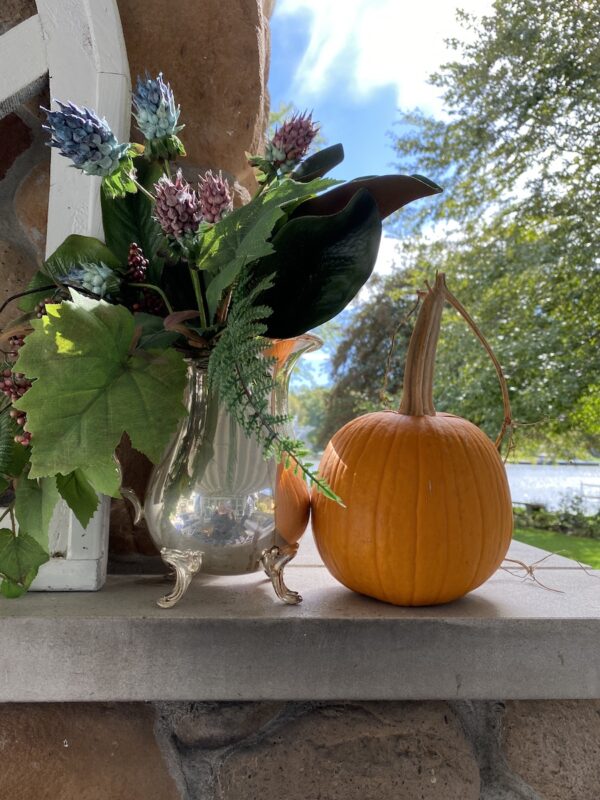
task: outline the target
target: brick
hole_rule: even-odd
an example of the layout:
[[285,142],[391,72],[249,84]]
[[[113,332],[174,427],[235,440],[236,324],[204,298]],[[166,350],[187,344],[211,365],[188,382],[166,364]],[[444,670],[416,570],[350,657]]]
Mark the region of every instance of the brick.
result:
[[[10,242],[0,239],[0,305],[10,296],[25,289],[30,279],[38,267],[33,260],[20,248]],[[14,301],[0,315],[0,326],[6,325],[6,323],[20,315],[17,307],[18,301]]]
[[17,158],[29,148],[33,139],[32,134],[28,126],[22,121],[16,113],[11,113],[0,120],[0,181],[3,180],[9,170]]
[[48,152],[46,159],[32,168],[23,180],[17,190],[14,202],[15,213],[28,239],[35,251],[40,262],[45,258],[46,233],[48,214],[49,183],[50,177],[50,160]]
[[510,701],[507,705],[503,731],[503,748],[509,766],[545,800],[597,800],[600,796],[600,701],[548,701]]
[[479,770],[473,754],[454,715],[446,704],[440,702],[424,704],[391,702],[319,707],[269,733],[259,743],[240,747],[224,760],[218,775],[216,797],[220,800],[264,800],[283,796],[288,800],[381,800],[479,800],[480,792]]
[[3,798],[29,798],[39,800],[181,800],[181,796],[164,762],[153,733],[154,715],[152,708],[143,704],[78,704],[48,704],[0,705],[0,769]]
[[35,0],[3,0],[0,4],[0,35],[21,22],[37,13],[37,9]]

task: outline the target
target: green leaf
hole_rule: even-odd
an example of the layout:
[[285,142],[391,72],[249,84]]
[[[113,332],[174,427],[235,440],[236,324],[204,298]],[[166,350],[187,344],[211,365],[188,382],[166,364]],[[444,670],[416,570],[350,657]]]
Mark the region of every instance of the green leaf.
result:
[[223,292],[235,281],[244,265],[273,252],[273,247],[268,240],[277,222],[285,215],[283,207],[288,203],[309,197],[337,183],[328,179],[319,178],[307,183],[302,183],[287,179],[276,181],[258,197],[248,204],[234,211],[206,232],[203,237],[201,254],[198,262],[201,269],[206,266],[211,276],[206,293],[211,321],[217,309]]
[[382,220],[405,205],[418,199],[441,193],[442,188],[430,180],[417,175],[384,175],[358,178],[338,186],[330,191],[315,198],[308,200],[296,209],[294,217],[314,215],[330,215],[341,211],[360,190],[367,189],[375,199]]
[[159,460],[179,420],[185,413],[182,399],[186,376],[186,365],[181,355],[175,351],[131,350],[136,333],[134,316],[123,307],[84,298],[74,292],[73,301],[49,307],[48,315],[36,321],[19,354],[18,369],[34,379],[34,383],[19,403],[28,416],[27,426],[35,441],[32,451],[31,477],[67,474],[81,467],[97,492],[101,490],[97,469],[112,466],[114,451],[124,432],[128,433],[133,445],[155,462]]
[[114,457],[110,463],[100,463],[87,465],[85,468],[80,468],[79,471],[87,482],[93,486],[98,493],[115,498],[120,498],[121,479],[121,472],[117,461]]
[[121,159],[117,170],[110,175],[103,178],[101,183],[102,193],[107,195],[112,198],[120,198],[126,196],[127,193],[135,193],[138,191],[134,182],[130,176],[134,173],[134,169],[133,158],[139,156],[137,146],[133,145],[129,150],[125,156]]
[[19,300],[18,307],[21,311],[27,313],[32,311],[38,303],[42,301],[53,293],[52,288],[47,288],[52,284],[52,279],[45,273],[41,271],[37,271],[31,279],[27,287],[27,290],[45,287],[43,291],[33,293],[26,295]]
[[[155,283],[160,279],[163,262],[157,255],[158,248],[162,240],[162,235],[158,224],[153,217],[153,203],[142,191],[120,198],[112,199],[105,193],[101,192],[101,204],[104,229],[107,244],[116,255],[122,265],[126,264],[130,246],[134,242],[140,246],[149,262],[148,282]],[[140,158],[136,164],[139,183],[150,191],[163,173],[161,165],[156,162],[150,162]]]
[[89,522],[97,508],[98,504],[98,498],[96,492],[84,473],[82,469],[77,469],[67,475],[56,475],[56,486],[60,495],[66,502],[71,509],[82,526],[85,528]]
[[84,236],[77,234],[71,234],[64,241],[45,262],[42,271],[55,280],[61,278],[73,268],[83,264],[93,263],[97,264],[101,262],[112,269],[117,270],[124,267],[127,262],[126,258],[122,261],[101,241],[93,237]]
[[14,438],[18,431],[18,427],[9,415],[7,411],[0,415],[0,474],[12,477],[19,477],[29,459],[30,452],[30,448],[15,442]]
[[16,481],[15,492],[15,513],[20,529],[26,532],[46,549],[48,545],[48,532],[51,519],[56,505],[59,499],[55,477],[34,480],[24,474]]
[[294,171],[291,176],[294,180],[304,182],[324,175],[344,160],[344,150],[342,144],[336,144],[321,150],[305,159]]
[[14,599],[19,597],[26,593],[26,589],[13,581],[5,578],[0,584],[0,594],[9,599]]
[[[5,579],[0,590],[5,597],[15,597],[27,590],[35,577],[40,566],[49,560],[48,555],[34,538],[23,532],[16,535],[9,529],[0,529],[0,575]],[[8,586],[4,586],[4,582],[8,582]]]
[[171,346],[180,337],[179,333],[166,330],[163,323],[163,318],[158,316],[141,312],[139,312],[134,315],[136,326],[141,328],[141,335],[137,346],[143,349],[165,349]]
[[275,253],[261,261],[253,271],[257,278],[273,274],[272,287],[261,295],[257,302],[270,307],[273,311],[266,321],[268,336],[276,338],[290,338],[301,334],[334,317],[354,298],[371,274],[377,257],[381,234],[381,222],[375,201],[368,191],[361,189],[341,212],[330,216],[318,217],[302,217],[288,221],[273,238]]

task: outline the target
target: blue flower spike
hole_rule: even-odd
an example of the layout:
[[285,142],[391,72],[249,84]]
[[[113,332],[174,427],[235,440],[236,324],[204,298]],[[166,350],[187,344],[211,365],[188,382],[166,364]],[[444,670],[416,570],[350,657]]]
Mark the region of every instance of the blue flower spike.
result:
[[169,158],[185,154],[184,147],[176,134],[185,126],[178,124],[180,112],[180,107],[176,105],[173,92],[169,83],[165,83],[161,72],[156,78],[151,78],[147,72],[144,78],[138,77],[132,100],[133,104],[133,114],[137,122],[138,128],[145,138],[146,154],[150,157]]
[[50,146],[58,148],[60,153],[73,161],[74,166],[89,175],[104,177],[111,176],[119,170],[121,161],[127,154],[129,143],[120,144],[105,119],[99,118],[96,113],[85,107],[80,107],[71,102],[66,103],[55,101],[60,109],[56,111],[43,109],[47,116],[47,124],[42,127],[51,134]]

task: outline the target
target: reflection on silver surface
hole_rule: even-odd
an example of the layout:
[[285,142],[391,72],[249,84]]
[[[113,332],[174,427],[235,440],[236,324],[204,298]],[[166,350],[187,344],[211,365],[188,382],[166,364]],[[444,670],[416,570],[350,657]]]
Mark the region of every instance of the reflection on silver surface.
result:
[[[144,513],[150,533],[158,547],[170,551],[194,551],[202,554],[202,572],[213,574],[244,574],[261,569],[261,557],[273,547],[287,548],[287,544],[275,526],[275,493],[277,466],[274,461],[264,461],[260,447],[248,437],[229,414],[208,391],[205,368],[197,362],[189,362],[186,404],[190,415],[183,420],[163,460],[154,470],[147,490]],[[286,414],[288,385],[292,367],[301,354],[318,348],[321,343],[317,337],[306,335],[293,340],[283,340],[273,344],[273,354],[277,359],[274,369],[276,387],[270,400],[273,413]]]

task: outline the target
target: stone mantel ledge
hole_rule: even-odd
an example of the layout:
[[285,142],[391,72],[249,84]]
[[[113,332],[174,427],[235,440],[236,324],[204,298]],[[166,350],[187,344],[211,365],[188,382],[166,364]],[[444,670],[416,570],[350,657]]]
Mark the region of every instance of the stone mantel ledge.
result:
[[[576,563],[556,555],[544,560],[537,575],[553,592],[500,570],[487,584],[451,605],[415,609],[396,608],[352,593],[334,581],[322,565],[308,537],[295,564],[286,571],[286,582],[305,596],[301,606],[286,606],[275,599],[269,582],[260,574],[234,578],[198,577],[178,606],[166,611],[154,605],[167,586],[161,578],[139,576],[111,577],[103,590],[96,593],[31,593],[16,601],[0,600],[0,702],[45,701],[226,700],[354,700],[600,698],[600,574],[583,571]],[[515,542],[509,555],[531,564],[548,554]]]

